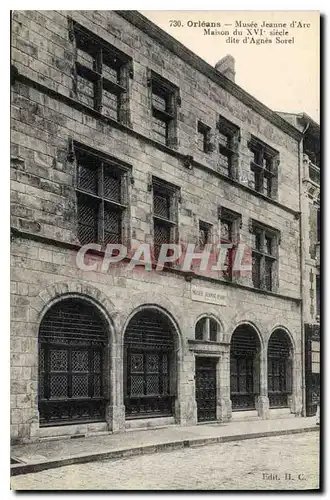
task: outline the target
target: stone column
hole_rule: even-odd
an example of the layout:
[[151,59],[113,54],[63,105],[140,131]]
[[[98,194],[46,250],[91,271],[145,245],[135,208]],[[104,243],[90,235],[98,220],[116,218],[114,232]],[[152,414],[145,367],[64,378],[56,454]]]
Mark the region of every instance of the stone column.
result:
[[[269,418],[269,409],[268,386],[268,378],[267,355],[267,348],[261,348],[260,353],[256,355],[255,360],[255,365],[257,366],[259,365],[259,370],[256,371],[256,375],[258,371],[259,371],[259,395],[257,396],[256,405],[259,417],[263,419]],[[259,363],[257,361],[259,358]]]
[[217,420],[224,422],[231,420],[232,415],[232,411],[230,395],[230,356],[229,345],[225,352],[221,353],[217,367]]
[[195,391],[195,358],[194,353],[190,352],[184,355],[178,363],[178,389],[175,407],[175,411],[176,421],[182,425],[195,425],[197,422],[197,409]]
[[108,405],[106,409],[106,420],[108,424],[108,429],[114,433],[126,430],[125,429],[125,415],[123,377],[123,371],[124,367],[123,358],[123,346],[118,344],[114,344],[108,348],[108,361],[106,365],[107,369],[107,377],[108,382],[106,388],[108,400]]

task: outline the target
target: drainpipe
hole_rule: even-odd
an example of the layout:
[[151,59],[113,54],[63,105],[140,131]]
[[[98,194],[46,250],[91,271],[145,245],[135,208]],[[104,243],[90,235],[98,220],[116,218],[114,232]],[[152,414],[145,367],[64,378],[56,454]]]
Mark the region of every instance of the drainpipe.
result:
[[299,181],[299,203],[300,219],[299,223],[300,239],[300,283],[301,305],[301,350],[302,364],[301,368],[302,382],[301,386],[302,388],[302,416],[306,418],[306,388],[305,365],[305,330],[304,326],[305,308],[305,304],[304,300],[305,294],[305,263],[304,230],[303,197],[303,177],[304,173],[303,168],[303,141],[310,124],[309,125],[308,121],[302,133],[304,135],[299,142],[298,148],[299,160],[299,167],[298,171]]

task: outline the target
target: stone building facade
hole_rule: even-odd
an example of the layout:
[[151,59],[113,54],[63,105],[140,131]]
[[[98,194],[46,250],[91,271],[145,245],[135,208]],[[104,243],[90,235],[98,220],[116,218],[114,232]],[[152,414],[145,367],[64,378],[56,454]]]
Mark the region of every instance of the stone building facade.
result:
[[[11,247],[12,264],[11,395],[11,436],[14,443],[50,437],[123,431],[128,428],[227,420],[249,417],[269,418],[285,414],[302,415],[303,393],[299,171],[302,133],[235,84],[231,57],[213,68],[136,11],[14,11],[12,16]],[[174,265],[146,271],[143,266],[129,267],[129,259],[103,270],[101,265],[105,243],[124,243],[128,248],[151,244],[157,254],[161,242],[196,243],[202,253],[207,243],[220,240],[242,242],[250,249],[252,272],[233,271],[229,263],[225,275],[199,271],[197,267],[187,272]],[[100,243],[103,249],[92,252],[86,271],[77,266],[77,254],[84,243]]]
[[282,113],[283,118],[285,118],[303,133],[301,165],[301,220],[302,276],[302,311],[305,339],[304,344],[305,376],[306,412],[307,416],[314,415],[320,400],[320,319],[321,287],[320,266],[321,262],[320,251],[321,229],[320,195],[321,163],[320,132],[320,126],[310,117],[304,113],[298,114]]

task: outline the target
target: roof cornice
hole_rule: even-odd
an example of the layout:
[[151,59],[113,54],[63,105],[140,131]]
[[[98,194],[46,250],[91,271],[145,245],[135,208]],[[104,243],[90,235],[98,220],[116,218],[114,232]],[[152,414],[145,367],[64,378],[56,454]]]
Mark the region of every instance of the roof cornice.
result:
[[220,73],[208,63],[198,56],[177,40],[148,19],[139,12],[132,10],[115,10],[116,13],[144,32],[193,68],[202,73],[260,115],[296,140],[301,140],[302,136],[301,132],[276,113],[255,98],[235,83]]

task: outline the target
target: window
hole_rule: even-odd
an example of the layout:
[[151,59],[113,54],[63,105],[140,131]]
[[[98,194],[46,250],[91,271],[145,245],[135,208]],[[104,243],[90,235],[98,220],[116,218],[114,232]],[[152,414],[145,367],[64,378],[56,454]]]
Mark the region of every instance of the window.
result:
[[277,194],[277,182],[279,158],[278,152],[274,150],[259,140],[253,137],[249,144],[249,148],[253,156],[253,160],[251,161],[250,168],[252,177],[249,185],[256,191],[269,197],[275,198]]
[[219,145],[218,160],[218,168],[221,173],[232,178],[237,178],[238,170],[238,144],[240,140],[240,131],[238,127],[224,118],[220,116],[217,126],[218,130],[218,141]]
[[129,125],[129,105],[128,94],[129,77],[132,76],[132,62],[131,58],[92,33],[88,30],[74,21],[70,19],[70,28],[71,38],[74,44],[75,50],[74,86],[77,99],[86,105],[113,119]]
[[203,317],[196,323],[195,330],[195,340],[216,342],[219,340],[219,336],[220,328],[218,322],[214,318],[208,317]]
[[211,243],[212,235],[212,225],[208,223],[201,221],[199,221],[199,248],[203,249],[207,244]]
[[153,196],[153,208],[154,230],[154,256],[157,261],[162,244],[176,243],[177,239],[177,213],[178,195],[179,189],[175,186],[159,179],[153,178],[152,182]]
[[219,207],[219,235],[220,243],[226,244],[228,243],[232,243],[233,247],[228,249],[227,251],[225,263],[225,268],[222,272],[222,276],[228,279],[232,279],[233,275],[233,269],[235,250],[235,245],[238,241],[239,237],[239,232],[241,224],[241,215],[224,207]]
[[148,83],[150,90],[151,99],[152,121],[153,136],[155,140],[165,145],[172,147],[177,145],[177,110],[178,102],[180,102],[179,89],[170,82],[161,77],[152,71],[150,71],[150,75],[148,79]]
[[78,238],[81,244],[85,244],[95,242],[103,244],[114,243],[122,243],[123,238],[123,226],[125,225],[127,213],[127,169],[115,161],[101,157],[94,153],[81,147],[75,149],[75,155],[77,167],[77,180],[76,184],[77,200]]
[[267,228],[257,223],[252,223],[253,242],[252,245],[252,282],[254,287],[272,291],[276,288],[277,259],[279,235],[278,231],[267,227]]
[[173,325],[165,314],[151,309],[144,309],[133,316],[126,329],[124,339],[124,381],[126,417],[131,418],[138,417],[143,418],[157,416],[167,416],[173,414],[174,395],[176,382],[175,377],[175,339]]
[[41,426],[80,422],[105,420],[105,413],[106,401],[104,391],[104,378],[106,370],[105,361],[105,347],[108,341],[107,328],[103,319],[96,308],[87,302],[77,299],[66,299],[54,305],[48,310],[41,322],[39,332],[39,385],[38,383],[40,422]]
[[197,149],[203,153],[207,153],[212,152],[213,148],[211,142],[210,143],[211,137],[210,138],[211,132],[211,128],[199,121],[198,120],[197,133]]

